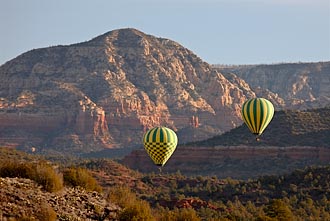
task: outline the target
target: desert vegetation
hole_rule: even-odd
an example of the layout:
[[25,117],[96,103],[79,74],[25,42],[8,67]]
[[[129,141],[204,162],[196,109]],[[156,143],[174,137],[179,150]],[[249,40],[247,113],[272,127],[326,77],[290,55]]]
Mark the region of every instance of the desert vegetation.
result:
[[77,187],[78,186],[83,188],[87,190],[88,191],[94,191],[101,192],[102,188],[92,176],[90,172],[87,169],[83,168],[76,168],[72,167],[70,168],[65,168],[63,171],[63,175],[64,183],[69,186]]
[[[175,173],[153,173],[145,174],[134,171],[112,160],[103,159],[97,160],[79,159],[65,160],[66,164],[48,160],[15,151],[0,149],[1,160],[0,173],[1,177],[17,177],[8,179],[21,179],[30,180],[42,189],[35,193],[35,200],[40,198],[40,194],[54,194],[47,200],[42,201],[35,211],[31,211],[26,207],[21,207],[20,212],[25,208],[26,212],[16,216],[8,211],[8,206],[3,211],[1,216],[19,220],[66,220],[75,216],[62,213],[66,206],[60,207],[53,202],[62,193],[71,188],[76,189],[74,195],[62,195],[62,198],[67,198],[65,202],[73,202],[72,206],[78,206],[76,201],[86,198],[81,204],[87,208],[83,214],[79,208],[73,211],[77,217],[81,216],[86,217],[89,212],[93,211],[93,215],[87,218],[94,220],[105,220],[110,218],[109,203],[117,206],[115,214],[111,212],[112,220],[153,220],[157,221],[178,220],[264,220],[330,220],[330,166],[309,167],[278,176],[262,176],[256,179],[240,180],[229,178],[219,179],[215,176],[184,176],[179,171]],[[92,202],[94,197],[108,204],[87,204],[86,200]],[[8,201],[10,195],[3,187],[0,196]],[[17,192],[22,184],[10,181],[16,186],[12,187]],[[20,205],[19,200],[13,197],[10,203]],[[1,183],[10,182],[2,178]],[[91,193],[88,197],[83,194]],[[33,185],[27,188],[33,189]],[[32,190],[23,190],[27,192]]]
[[31,163],[29,162],[19,162],[12,160],[8,160],[2,162],[0,166],[0,177],[14,177],[25,178],[33,180],[44,188],[46,191],[53,192],[61,190],[63,187],[63,180],[61,175],[50,165],[44,162]]

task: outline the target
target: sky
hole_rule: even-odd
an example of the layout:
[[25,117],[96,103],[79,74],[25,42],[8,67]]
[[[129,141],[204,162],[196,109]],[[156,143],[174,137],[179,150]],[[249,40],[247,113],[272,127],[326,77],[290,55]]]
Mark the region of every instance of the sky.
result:
[[147,34],[170,39],[189,49],[205,61],[211,64],[269,64],[287,62],[307,62],[330,61],[330,0],[0,0],[0,65],[29,50],[58,45],[67,45],[86,41],[112,30],[124,28],[135,28]]

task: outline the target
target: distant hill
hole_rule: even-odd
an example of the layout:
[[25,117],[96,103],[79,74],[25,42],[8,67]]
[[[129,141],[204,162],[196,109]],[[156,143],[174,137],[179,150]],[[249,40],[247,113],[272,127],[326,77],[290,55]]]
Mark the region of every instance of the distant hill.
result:
[[260,146],[278,146],[282,147],[291,146],[304,146],[325,147],[330,148],[330,107],[325,107],[325,108],[306,110],[302,111],[296,110],[279,111],[275,112],[274,118],[261,136],[260,141],[254,140],[254,135],[252,135],[245,124],[244,124],[225,133],[203,141],[191,143],[187,146],[203,146],[207,147],[222,146],[235,146],[239,145]]
[[[244,80],[259,97],[270,97],[277,108],[292,109],[306,109],[324,107],[330,103],[330,61],[325,62],[305,63],[287,63],[263,65],[214,65],[214,68],[226,76],[233,74]],[[274,98],[280,99],[281,103],[277,103]]]

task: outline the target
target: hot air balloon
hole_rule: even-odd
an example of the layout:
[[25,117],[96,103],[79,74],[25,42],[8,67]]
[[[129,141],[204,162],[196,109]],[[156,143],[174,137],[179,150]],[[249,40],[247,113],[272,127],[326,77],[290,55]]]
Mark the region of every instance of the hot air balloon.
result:
[[272,119],[274,114],[274,108],[271,102],[264,98],[254,98],[248,100],[243,104],[241,113],[244,121],[248,127],[251,132],[256,135],[256,139],[259,140],[259,136],[261,135],[268,125]]
[[143,143],[146,150],[148,154],[156,165],[160,166],[164,166],[175,150],[178,142],[178,140],[177,136],[174,131],[166,127],[154,127],[145,133],[143,139]]

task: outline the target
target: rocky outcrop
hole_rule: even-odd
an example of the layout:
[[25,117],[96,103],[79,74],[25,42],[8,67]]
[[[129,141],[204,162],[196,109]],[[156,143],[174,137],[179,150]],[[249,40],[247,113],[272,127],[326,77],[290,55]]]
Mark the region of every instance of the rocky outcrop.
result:
[[223,209],[215,206],[208,202],[198,199],[191,198],[188,198],[179,200],[175,203],[175,207],[180,208],[191,208],[197,210],[203,208],[210,208],[208,209],[223,211]]
[[60,192],[54,193],[44,192],[35,182],[28,179],[18,178],[0,178],[0,202],[1,212],[0,210],[1,219],[8,220],[15,218],[34,218],[38,220],[47,220],[57,217],[57,220],[118,220],[118,214],[121,208],[114,204],[107,202],[103,196],[96,192],[86,192],[85,190],[78,188],[66,188]]
[[163,207],[167,208],[171,208],[171,209],[175,208],[179,208],[179,209],[183,208],[187,208],[196,210],[200,210],[201,208],[214,210],[221,211],[225,211],[223,208],[219,207],[216,206],[206,201],[200,199],[194,198],[185,198],[183,199],[162,200],[158,200],[158,204]]
[[272,93],[273,98],[279,97],[282,101],[279,103],[274,102],[278,108],[286,108],[303,109],[319,107],[323,107],[330,104],[330,86],[329,88],[330,80],[330,62],[318,62],[316,63],[297,63],[285,64],[263,65],[252,65],[230,66],[220,66],[215,65],[215,69],[225,74],[232,73],[245,80],[256,94],[258,96],[263,97],[267,97],[267,94]]

